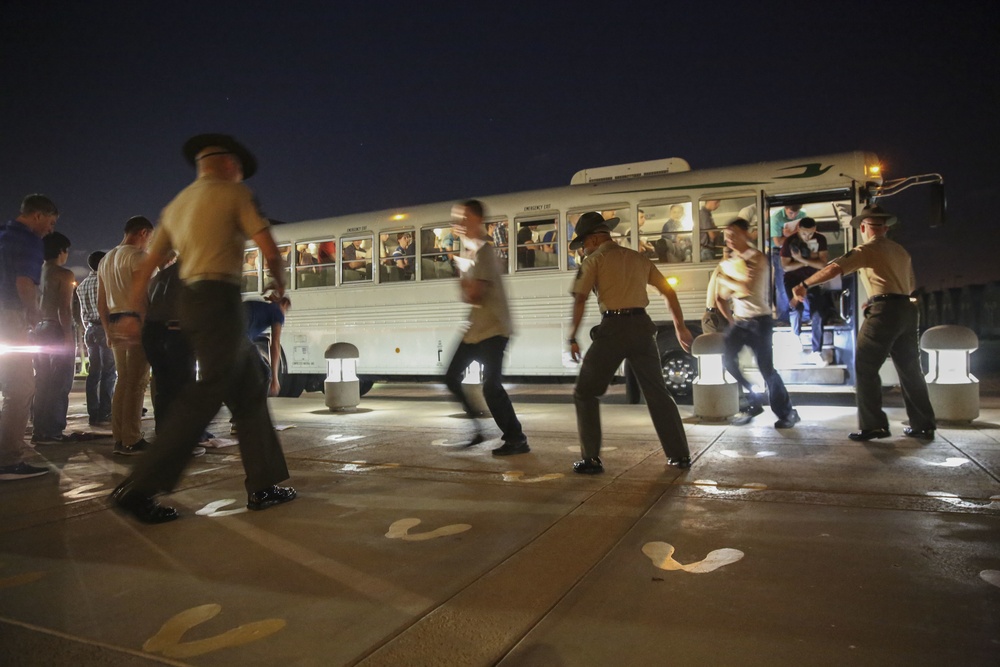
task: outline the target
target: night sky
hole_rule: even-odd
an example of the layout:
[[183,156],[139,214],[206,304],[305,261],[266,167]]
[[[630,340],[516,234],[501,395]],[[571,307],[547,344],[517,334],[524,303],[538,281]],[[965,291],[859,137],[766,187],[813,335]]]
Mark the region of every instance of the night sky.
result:
[[71,265],[83,267],[87,252],[117,244],[125,219],[138,213],[152,218],[194,175],[179,153],[184,139],[200,132],[230,132],[249,146],[261,164],[250,182],[268,216],[289,221],[567,184],[581,168],[679,156],[697,169],[860,149],[877,152],[889,177],[935,172],[945,175],[950,215],[948,227],[930,230],[922,220],[910,220],[900,238],[913,252],[919,282],[930,288],[1000,279],[1000,264],[987,252],[997,245],[993,209],[998,198],[1000,3],[958,0],[947,3],[632,2],[588,3],[447,2],[287,3],[241,2],[7,2],[0,16],[0,154],[3,160],[0,197],[4,218],[14,217],[23,195],[41,191],[54,199],[62,212],[58,228],[74,242]]

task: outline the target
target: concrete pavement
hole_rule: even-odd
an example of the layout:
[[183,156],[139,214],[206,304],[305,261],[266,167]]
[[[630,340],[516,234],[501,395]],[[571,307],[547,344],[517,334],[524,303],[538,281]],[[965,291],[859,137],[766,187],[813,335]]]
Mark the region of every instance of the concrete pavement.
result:
[[[976,424],[944,427],[930,444],[903,438],[901,408],[890,408],[892,439],[858,445],[845,438],[856,422],[850,406],[802,405],[803,422],[791,431],[775,431],[769,411],[745,427],[698,423],[682,405],[695,464],[686,472],[667,467],[644,406],[623,405],[616,395],[603,406],[605,475],[584,478],[570,471],[578,452],[570,385],[514,388],[515,403],[533,452],[500,460],[489,453],[498,441],[464,449],[471,425],[437,385],[378,385],[356,413],[330,414],[319,394],[271,401],[276,423],[292,427],[281,434],[299,499],[263,512],[247,513],[237,447],[220,447],[193,461],[179,489],[165,500],[183,512],[181,521],[144,527],[106,508],[106,497],[134,462],[113,454],[110,437],[71,445],[38,445],[33,463],[48,462],[55,475],[0,485],[0,665],[666,665],[888,665],[1000,665],[1000,406],[987,402]],[[71,412],[82,413],[83,394],[73,393]],[[229,428],[223,415],[213,428],[221,437]],[[86,417],[73,419],[70,427],[85,431]]]

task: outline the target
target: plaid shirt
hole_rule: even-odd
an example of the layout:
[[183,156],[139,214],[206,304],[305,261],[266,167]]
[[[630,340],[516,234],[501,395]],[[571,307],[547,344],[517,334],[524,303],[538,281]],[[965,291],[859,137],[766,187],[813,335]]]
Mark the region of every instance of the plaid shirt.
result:
[[100,323],[100,318],[97,305],[98,299],[98,280],[96,272],[91,271],[90,274],[81,281],[77,288],[77,295],[80,305],[82,321],[87,325],[91,325]]

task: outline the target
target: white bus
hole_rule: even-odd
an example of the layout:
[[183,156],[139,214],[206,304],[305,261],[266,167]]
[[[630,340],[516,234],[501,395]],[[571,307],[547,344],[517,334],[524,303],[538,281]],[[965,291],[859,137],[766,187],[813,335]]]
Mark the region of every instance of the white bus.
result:
[[[480,197],[504,270],[515,330],[504,369],[508,378],[557,380],[578,374],[566,347],[570,322],[570,290],[579,258],[567,248],[579,215],[592,210],[621,220],[614,232],[617,241],[648,254],[674,286],[690,329],[699,334],[710,273],[723,255],[723,228],[737,216],[748,219],[760,250],[770,252],[770,213],[787,204],[800,204],[829,241],[829,257],[837,257],[859,241],[848,220],[866,204],[917,184],[942,181],[936,174],[884,182],[876,156],[862,151],[785,161],[694,171],[677,158],[580,171],[566,187]],[[326,372],[325,351],[333,342],[350,342],[359,348],[358,373],[365,391],[372,381],[440,378],[460,337],[468,306],[459,300],[454,257],[461,243],[450,231],[450,212],[455,200],[274,226],[273,233],[286,261],[286,279],[293,304],[283,329],[282,396],[296,396],[304,389],[319,389]],[[775,329],[776,364],[787,383],[852,387],[860,286],[852,276],[828,285],[840,312],[824,327],[825,345],[833,350],[833,363],[824,368],[796,363],[801,346],[786,329]],[[688,393],[695,371],[694,360],[679,349],[663,299],[651,298],[649,313],[657,325],[663,372],[675,396]],[[253,298],[267,281],[256,247],[246,248],[243,285],[245,298]],[[583,331],[599,322],[596,304],[590,306]]]

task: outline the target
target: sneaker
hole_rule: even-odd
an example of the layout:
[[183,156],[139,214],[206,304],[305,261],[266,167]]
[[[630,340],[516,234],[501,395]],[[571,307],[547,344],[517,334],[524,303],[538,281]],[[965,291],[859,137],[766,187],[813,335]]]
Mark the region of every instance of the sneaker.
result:
[[530,452],[530,448],[526,439],[515,443],[510,442],[506,442],[501,446],[492,450],[492,455],[497,456],[503,456],[523,454]]
[[207,451],[205,447],[199,445],[192,448],[192,457],[199,457],[205,455]]
[[802,420],[796,410],[793,409],[789,414],[775,422],[774,427],[777,429],[786,429],[794,427],[795,424]]
[[747,425],[753,418],[763,413],[763,408],[757,404],[752,404],[747,409],[739,413],[730,420],[730,424],[737,426]]
[[275,485],[269,488],[249,494],[248,497],[247,508],[251,510],[263,510],[275,505],[291,501],[296,498],[297,494],[294,488],[290,487],[280,487]]
[[142,438],[131,446],[124,446],[121,441],[115,443],[114,452],[116,454],[128,456],[137,455],[145,451],[149,444],[144,438]]
[[36,477],[49,473],[49,469],[40,467],[33,466],[22,461],[17,464],[8,466],[0,467],[0,481],[15,481],[21,479]]

